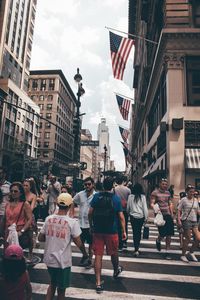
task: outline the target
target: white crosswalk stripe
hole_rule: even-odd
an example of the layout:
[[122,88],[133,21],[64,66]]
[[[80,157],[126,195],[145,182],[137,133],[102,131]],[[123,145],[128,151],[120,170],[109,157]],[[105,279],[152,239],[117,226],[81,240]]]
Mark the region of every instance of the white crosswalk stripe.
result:
[[[72,257],[73,261],[72,274],[72,286],[66,290],[66,297],[73,299],[104,299],[149,300],[165,300],[169,299],[178,300],[182,299],[189,300],[199,299],[200,291],[200,279],[199,275],[200,267],[200,262],[193,262],[185,263],[180,260],[181,251],[179,248],[179,241],[178,232],[175,232],[175,236],[172,239],[171,248],[169,252],[172,256],[172,260],[168,260],[164,259],[164,251],[158,252],[155,246],[155,242],[157,235],[157,228],[151,223],[150,228],[149,240],[141,240],[141,246],[140,248],[141,254],[137,259],[133,255],[134,251],[131,226],[129,224],[129,233],[128,248],[119,254],[120,258],[120,264],[124,266],[124,270],[117,282],[112,279],[113,271],[109,256],[104,255],[103,261],[102,276],[105,281],[105,289],[102,295],[97,295],[95,291],[95,278],[93,269],[87,270],[83,267],[79,267],[78,264],[82,255],[73,242],[72,245]],[[49,281],[47,274],[47,269],[45,264],[41,262],[34,267],[30,272],[33,291],[33,300],[38,299],[44,299],[47,289]],[[33,253],[42,257],[44,252],[44,246],[42,242],[39,249],[35,248]],[[200,261],[199,251],[194,252]],[[38,222],[39,230],[44,222]]]

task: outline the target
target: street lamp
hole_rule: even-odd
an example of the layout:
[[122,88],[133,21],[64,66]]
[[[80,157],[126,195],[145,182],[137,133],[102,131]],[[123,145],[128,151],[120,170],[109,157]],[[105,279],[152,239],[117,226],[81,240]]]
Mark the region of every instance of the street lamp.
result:
[[105,144],[104,147],[104,178],[105,176],[106,165],[107,159],[107,148]]
[[[83,114],[80,114],[80,107],[81,105],[80,98],[85,92],[85,90],[83,89],[81,81],[82,81],[82,77],[80,73],[79,72],[79,68],[77,68],[77,73],[74,77],[74,79],[78,86],[77,97],[76,108],[76,112],[74,120],[74,126],[75,124],[74,133],[74,153],[73,158],[74,162],[78,163],[80,160],[80,116]],[[78,172],[77,170],[77,174],[78,176]]]

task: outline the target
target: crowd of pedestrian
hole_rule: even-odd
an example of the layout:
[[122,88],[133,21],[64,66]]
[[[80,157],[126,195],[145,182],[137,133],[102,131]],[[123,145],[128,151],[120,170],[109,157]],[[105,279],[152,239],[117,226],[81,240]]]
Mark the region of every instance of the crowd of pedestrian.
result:
[[[117,279],[123,271],[123,267],[119,261],[119,253],[127,249],[128,233],[128,221],[132,228],[134,252],[132,256],[137,257],[141,255],[140,246],[142,230],[148,223],[148,213],[147,200],[142,185],[138,183],[132,184],[127,184],[126,178],[122,176],[115,179],[107,176],[102,182],[95,183],[92,177],[85,178],[83,182],[83,190],[75,194],[71,186],[59,182],[56,177],[50,174],[46,183],[39,184],[38,178],[33,177],[25,179],[21,182],[12,182],[12,184],[6,180],[6,171],[0,166],[0,240],[3,245],[2,279],[0,285],[4,299],[31,299],[31,286],[29,276],[26,267],[27,263],[31,263],[33,258],[33,249],[40,241],[45,243],[43,260],[47,267],[51,281],[47,291],[46,300],[52,300],[57,290],[59,300],[64,299],[66,290],[70,285],[70,279],[72,260],[71,242],[73,241],[83,254],[78,265],[87,269],[94,268],[96,283],[96,293],[103,293],[104,283],[101,276],[102,262],[105,247],[107,253],[111,258],[113,269],[113,278]],[[168,189],[168,182],[166,178],[162,178],[150,195],[150,206],[155,212],[155,216],[159,216],[162,220],[162,225],[158,225],[158,236],[156,240],[156,247],[158,251],[162,250],[162,242],[165,241],[165,259],[172,259],[170,254],[171,238],[174,234],[175,223],[178,228],[182,253],[180,258],[183,262],[198,261],[194,253],[200,242],[199,210],[198,193],[193,186],[188,185],[185,191],[180,194],[180,198],[177,208],[177,214],[174,213],[173,199],[174,195],[174,188],[172,184]],[[45,223],[39,233],[37,222],[40,218]],[[30,251],[25,259],[23,251],[26,247]]]

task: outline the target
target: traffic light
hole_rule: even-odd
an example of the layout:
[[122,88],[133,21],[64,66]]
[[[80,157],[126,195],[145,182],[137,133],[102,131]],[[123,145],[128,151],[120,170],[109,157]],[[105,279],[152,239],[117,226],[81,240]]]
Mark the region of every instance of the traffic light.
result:
[[80,162],[80,169],[82,170],[86,170],[87,168],[87,163],[85,162]]

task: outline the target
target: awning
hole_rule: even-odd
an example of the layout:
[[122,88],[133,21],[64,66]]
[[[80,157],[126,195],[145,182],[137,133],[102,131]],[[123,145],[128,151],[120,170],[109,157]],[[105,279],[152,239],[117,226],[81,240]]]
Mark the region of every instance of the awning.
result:
[[152,163],[144,173],[142,177],[143,179],[149,175],[147,174],[149,174],[152,167],[153,167],[154,163]]
[[158,158],[150,170],[149,174],[150,174],[156,171],[157,170],[165,170],[165,154],[166,156],[165,152],[163,155]]
[[185,161],[186,165],[185,167],[189,169],[200,169],[200,148],[196,148],[194,149],[190,148],[186,148],[185,150],[185,154],[186,158]]

